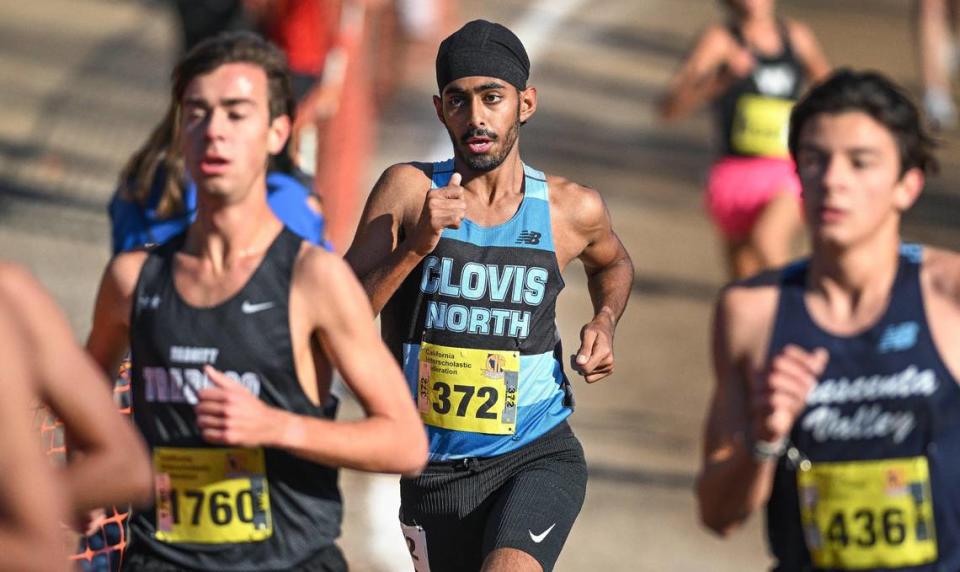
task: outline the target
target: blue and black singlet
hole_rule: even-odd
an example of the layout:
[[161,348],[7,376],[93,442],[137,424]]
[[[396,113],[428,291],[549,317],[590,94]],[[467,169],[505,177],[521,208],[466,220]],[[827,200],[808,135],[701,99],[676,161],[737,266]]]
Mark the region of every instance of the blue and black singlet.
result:
[[[384,309],[382,316],[384,337],[400,361],[428,432],[431,461],[492,456],[505,453],[527,444],[562,422],[572,412],[572,397],[562,364],[560,341],[555,322],[555,302],[563,284],[553,245],[548,188],[544,174],[524,165],[524,197],[515,215],[503,224],[487,228],[465,219],[459,229],[445,229],[435,249],[417,266]],[[432,188],[445,187],[454,171],[452,159],[433,164]]]
[[899,266],[886,311],[873,326],[854,336],[836,336],[815,325],[804,302],[807,267],[806,261],[787,268],[782,275],[779,306],[768,356],[776,356],[788,342],[810,350],[821,346],[829,351],[829,361],[790,435],[790,446],[778,466],[766,513],[770,546],[777,561],[776,571],[839,570],[960,571],[960,387],[941,359],[928,327],[920,282],[922,248],[913,245],[901,247]]

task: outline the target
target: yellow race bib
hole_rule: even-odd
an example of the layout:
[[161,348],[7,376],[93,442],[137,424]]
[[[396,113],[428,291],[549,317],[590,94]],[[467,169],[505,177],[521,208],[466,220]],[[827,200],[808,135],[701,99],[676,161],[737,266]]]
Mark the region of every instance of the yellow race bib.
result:
[[910,458],[813,464],[800,470],[797,477],[801,516],[806,542],[814,563],[817,567],[849,570],[914,566],[935,561],[938,555],[927,459],[923,457]]
[[458,348],[422,343],[419,355],[418,406],[423,421],[432,426],[461,431],[499,435],[514,434],[516,427],[519,363],[519,352]]
[[735,152],[745,155],[771,157],[785,157],[789,155],[788,142],[789,118],[794,102],[790,100],[751,94],[745,94],[738,98],[731,135],[731,146]]
[[273,531],[263,449],[223,448],[155,448],[153,456],[156,477],[156,539],[172,543],[239,543],[261,541],[270,537]]

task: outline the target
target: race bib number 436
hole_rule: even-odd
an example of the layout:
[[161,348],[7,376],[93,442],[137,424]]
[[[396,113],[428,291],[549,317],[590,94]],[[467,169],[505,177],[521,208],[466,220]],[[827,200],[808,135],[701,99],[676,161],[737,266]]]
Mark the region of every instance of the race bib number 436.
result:
[[807,545],[816,567],[849,570],[914,566],[934,561],[938,557],[927,459],[923,457],[832,463],[816,463],[798,472],[798,487],[801,515]]
[[263,449],[223,448],[155,448],[153,457],[156,476],[156,539],[172,543],[238,543],[259,541],[269,538],[273,531]]
[[453,430],[502,435],[515,433],[516,427],[519,363],[519,352],[458,348],[422,343],[419,356],[418,405],[422,419],[429,425]]

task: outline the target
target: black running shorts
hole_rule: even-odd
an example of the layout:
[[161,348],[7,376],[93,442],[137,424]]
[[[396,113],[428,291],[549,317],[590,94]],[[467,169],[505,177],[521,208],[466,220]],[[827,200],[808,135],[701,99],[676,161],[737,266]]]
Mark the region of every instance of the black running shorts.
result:
[[535,441],[517,450],[496,457],[472,458],[430,463],[419,477],[401,480],[401,521],[417,572],[468,572],[479,571],[486,556],[497,548],[515,548],[533,556],[547,572],[552,569],[584,501],[587,473],[582,447],[567,423],[563,422]]

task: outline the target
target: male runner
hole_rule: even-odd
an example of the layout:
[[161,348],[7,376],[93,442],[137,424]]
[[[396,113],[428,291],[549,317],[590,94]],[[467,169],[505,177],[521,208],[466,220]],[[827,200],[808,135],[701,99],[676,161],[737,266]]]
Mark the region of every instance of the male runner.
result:
[[705,460],[697,488],[702,522],[724,535],[766,504],[769,542],[779,570],[960,570],[960,406],[960,352],[960,256],[951,251],[901,244],[900,219],[920,194],[926,174],[936,165],[916,107],[889,79],[872,72],[839,71],[800,102],[791,117],[790,147],[803,185],[805,209],[812,237],[811,258],[727,288],[720,297],[715,321],[714,352],[717,383],[705,430]]
[[583,329],[573,366],[591,384],[613,372],[613,332],[627,302],[633,279],[633,264],[610,224],[609,214],[599,193],[558,177],[549,177],[521,162],[518,141],[520,126],[532,117],[537,107],[537,90],[527,85],[529,61],[520,40],[504,26],[480,20],[469,23],[442,42],[436,61],[439,96],[434,97],[435,108],[453,143],[454,159],[432,164],[399,164],[387,169],[372,192],[348,258],[363,282],[376,310],[383,309],[383,334],[403,367],[429,435],[431,462],[421,477],[401,480],[402,524],[418,571],[551,570],[584,500],[586,469],[582,449],[565,420],[572,410],[572,394],[563,369],[560,342],[555,322],[555,300],[562,286],[561,270],[576,257],[585,265],[595,316]]
[[[347,567],[334,541],[339,532],[341,506],[335,467],[402,473],[417,472],[426,458],[426,440],[403,386],[402,375],[372,326],[370,308],[348,266],[334,255],[306,243],[282,225],[267,204],[265,179],[268,156],[281,150],[289,132],[290,118],[282,112],[291,93],[282,53],[257,36],[235,32],[201,43],[180,62],[174,72],[173,99],[177,104],[182,151],[189,174],[197,186],[198,215],[186,233],[153,250],[119,254],[107,267],[99,294],[88,348],[106,372],[112,371],[129,344],[132,351],[133,418],[153,451],[157,504],[131,516],[131,545],[124,567],[131,570],[343,570]],[[368,414],[364,420],[348,423],[332,422],[337,400],[330,395],[331,369],[337,367]]]
[[66,493],[57,481],[52,468],[37,445],[35,433],[31,428],[31,412],[36,400],[28,352],[12,316],[6,313],[8,301],[3,299],[0,303],[0,377],[3,381],[3,397],[0,401],[0,569],[65,571],[67,567],[60,524],[67,515]]
[[[31,275],[16,265],[0,262],[0,379],[4,388],[0,403],[0,570],[66,570],[62,522],[73,520],[91,508],[105,504],[148,501],[151,489],[149,462],[135,431],[116,411],[100,371],[78,345],[62,313]],[[52,409],[70,432],[76,455],[61,469],[55,470],[43,455],[30,421],[38,399]]]

